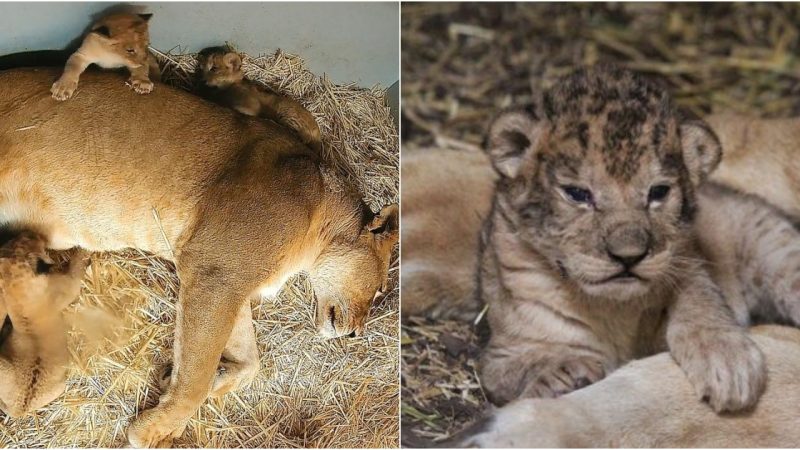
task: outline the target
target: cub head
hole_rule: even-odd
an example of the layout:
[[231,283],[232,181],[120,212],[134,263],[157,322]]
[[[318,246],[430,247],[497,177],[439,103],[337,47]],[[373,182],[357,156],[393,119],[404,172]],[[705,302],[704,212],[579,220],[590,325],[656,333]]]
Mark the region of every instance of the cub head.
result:
[[399,209],[397,204],[384,207],[375,217],[365,217],[363,228],[355,239],[340,240],[331,244],[319,258],[313,270],[314,288],[317,298],[316,325],[321,335],[328,338],[351,335],[362,335],[371,304],[388,291],[388,273],[393,249],[399,238]]
[[223,46],[221,47],[212,47],[201,50],[198,55],[197,67],[199,78],[205,85],[213,87],[225,87],[242,81],[244,75],[242,69],[242,60],[240,55],[227,47]]
[[46,241],[41,235],[28,231],[22,231],[9,239],[0,246],[0,279],[8,281],[14,278],[49,274],[54,266],[54,262],[47,253],[45,247]]
[[721,145],[706,123],[680,115],[667,92],[634,73],[611,67],[577,71],[561,80],[545,94],[540,107],[508,110],[499,115],[490,126],[484,147],[501,178],[497,187],[497,206],[522,241],[536,250],[552,268],[590,297],[624,300],[641,297],[656,287],[674,284],[687,266],[685,251],[691,239],[690,229],[696,205],[695,190],[721,160]]
[[106,16],[94,23],[90,32],[91,37],[102,46],[103,50],[107,51],[117,58],[125,61],[127,66],[133,68],[148,65],[149,30],[148,24],[152,14],[119,13]]

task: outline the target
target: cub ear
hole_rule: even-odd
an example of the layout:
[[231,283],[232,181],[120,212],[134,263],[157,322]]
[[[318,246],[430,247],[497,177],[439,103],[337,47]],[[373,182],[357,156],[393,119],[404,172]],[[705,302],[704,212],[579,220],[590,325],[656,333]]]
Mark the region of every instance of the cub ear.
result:
[[242,62],[241,58],[236,52],[231,52],[224,55],[223,60],[224,64],[228,67],[233,71],[237,71],[241,68]]
[[715,169],[721,160],[722,154],[722,148],[719,140],[717,136],[705,122],[701,120],[692,120],[683,123],[680,127],[681,143],[684,162],[688,170],[692,183],[696,186],[705,181],[710,173]]
[[138,16],[146,22],[149,22],[153,15],[152,13],[146,13],[144,14],[138,14]]
[[366,229],[378,238],[391,240],[393,245],[399,239],[399,206],[395,203],[382,208],[380,212],[374,216],[372,220],[366,225]]
[[533,108],[518,108],[506,110],[496,117],[491,124],[484,144],[485,150],[489,156],[496,171],[504,177],[513,179],[518,175],[525,156],[535,146],[539,133],[539,122]]
[[101,36],[108,38],[110,38],[110,30],[107,26],[103,25],[96,28],[92,29],[92,33],[95,33]]

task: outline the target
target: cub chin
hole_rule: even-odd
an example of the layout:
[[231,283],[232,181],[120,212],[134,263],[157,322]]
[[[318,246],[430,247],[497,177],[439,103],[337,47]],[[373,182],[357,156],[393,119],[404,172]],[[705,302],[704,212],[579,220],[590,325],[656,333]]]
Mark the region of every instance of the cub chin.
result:
[[45,241],[42,236],[29,232],[23,232],[0,247],[0,322],[3,330],[0,334],[0,410],[13,417],[21,416],[49,403],[64,391],[69,357],[67,346],[67,329],[61,311],[78,297],[82,278],[88,261],[87,254],[81,250],[73,251],[66,269],[57,269],[45,251]]
[[595,382],[630,359],[650,354],[667,346],[698,392],[717,411],[735,411],[754,405],[765,386],[765,368],[762,354],[736,320],[720,289],[713,281],[693,230],[697,208],[697,191],[721,158],[721,147],[714,133],[701,121],[680,115],[667,92],[631,72],[609,67],[577,71],[545,93],[541,106],[504,111],[490,126],[485,146],[498,177],[492,210],[483,230],[479,282],[481,298],[489,304],[488,315],[492,336],[482,359],[481,378],[492,401],[503,403],[519,397],[555,397]]
[[152,14],[119,13],[105,16],[92,25],[91,30],[85,37],[80,47],[68,58],[63,74],[51,87],[52,98],[61,101],[69,99],[74,93],[78,86],[80,76],[92,63],[104,68],[127,68],[131,74],[127,84],[138,94],[149,94],[154,86],[150,76],[157,80],[159,75],[157,62],[148,49],[149,43],[149,35],[148,24]]
[[199,82],[199,92],[202,97],[246,115],[266,118],[292,129],[300,138],[303,143],[318,151],[322,148],[320,129],[313,115],[297,101],[287,96],[279,94],[267,87],[254,83],[244,77],[241,56],[227,47],[210,47],[199,52],[197,75]]

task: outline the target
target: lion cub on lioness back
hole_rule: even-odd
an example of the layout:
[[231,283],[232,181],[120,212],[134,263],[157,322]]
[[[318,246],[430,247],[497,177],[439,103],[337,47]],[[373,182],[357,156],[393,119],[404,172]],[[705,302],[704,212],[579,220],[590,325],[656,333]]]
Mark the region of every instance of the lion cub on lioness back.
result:
[[69,57],[62,75],[52,86],[51,91],[53,98],[61,101],[69,99],[77,88],[80,76],[90,64],[96,64],[103,68],[126,68],[130,71],[129,86],[139,94],[146,94],[152,91],[153,83],[150,79],[149,72],[157,72],[157,63],[148,50],[149,40],[148,22],[153,14],[120,13],[107,16],[94,23],[78,50]]
[[88,261],[83,250],[73,250],[67,268],[57,269],[45,251],[45,239],[32,232],[22,232],[0,248],[0,320],[3,324],[3,331],[0,335],[0,410],[13,417],[20,416],[45,405],[64,392],[69,354],[67,347],[67,328],[61,312],[79,296],[82,276]]
[[287,96],[278,94],[265,86],[260,86],[244,77],[241,56],[225,47],[211,47],[201,51],[198,56],[198,74],[200,81],[200,95],[216,103],[233,109],[246,115],[263,117],[281,124],[295,131],[303,143],[316,150],[321,150],[321,135],[319,127],[312,114],[297,101]]

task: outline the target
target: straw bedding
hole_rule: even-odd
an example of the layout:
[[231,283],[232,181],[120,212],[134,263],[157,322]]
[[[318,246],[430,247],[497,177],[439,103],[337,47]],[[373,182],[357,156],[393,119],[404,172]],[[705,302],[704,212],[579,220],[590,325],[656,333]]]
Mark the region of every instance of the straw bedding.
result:
[[[506,106],[528,102],[559,77],[581,66],[610,61],[661,79],[673,90],[679,104],[701,115],[728,110],[765,118],[800,115],[800,4],[678,4],[674,3],[506,4],[404,4],[402,12],[402,128],[404,153],[437,147],[477,152],[490,117]],[[455,322],[432,322],[417,318],[402,326],[402,403],[403,441],[446,438],[487,407],[476,371],[476,357],[480,351],[480,340],[473,325]]]
[[[315,334],[312,288],[303,275],[291,279],[276,297],[252,302],[262,369],[251,387],[207,402],[192,418],[185,434],[175,444],[184,447],[397,447],[399,434],[398,363],[398,263],[395,257],[390,269],[393,291],[373,305],[364,337],[324,341]],[[134,250],[119,254],[95,254],[80,299],[65,313],[74,327],[69,339],[73,360],[66,393],[46,408],[24,418],[12,419],[0,414],[0,447],[117,447],[126,445],[125,431],[132,418],[157,402],[159,391],[155,380],[159,368],[171,358],[176,296],[179,283],[171,264]],[[373,210],[398,199],[398,138],[382,88],[361,89],[353,85],[337,85],[306,70],[300,57],[278,52],[270,56],[244,57],[246,75],[302,101],[320,123],[327,159],[356,182]],[[158,53],[165,82],[190,90],[195,56]]]

